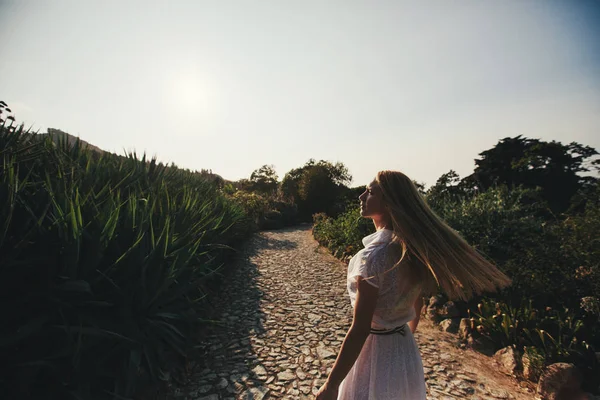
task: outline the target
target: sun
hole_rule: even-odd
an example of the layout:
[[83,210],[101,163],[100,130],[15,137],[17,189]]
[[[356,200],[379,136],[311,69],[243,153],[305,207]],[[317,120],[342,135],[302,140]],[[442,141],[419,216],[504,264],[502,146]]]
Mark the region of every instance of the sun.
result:
[[208,87],[205,81],[201,79],[201,74],[193,72],[175,74],[171,79],[169,85],[169,99],[168,103],[178,117],[195,118],[193,119],[205,117],[210,111],[210,96]]

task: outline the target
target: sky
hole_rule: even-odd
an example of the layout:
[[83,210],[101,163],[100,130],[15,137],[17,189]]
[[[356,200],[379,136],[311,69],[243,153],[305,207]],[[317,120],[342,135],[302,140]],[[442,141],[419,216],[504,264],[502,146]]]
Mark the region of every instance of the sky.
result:
[[558,0],[318,1],[245,0],[231,1],[98,1],[0,0],[0,98],[10,106],[17,121],[43,134],[49,128],[58,128],[112,153],[136,151],[191,170],[209,169],[230,181],[245,178],[262,165],[273,164],[280,178],[312,158],[345,163],[354,178],[351,186],[366,185],[380,169],[399,170],[428,187],[451,168],[462,177],[472,174],[477,156],[506,137],[522,136],[567,144],[574,141],[600,150],[600,0]]

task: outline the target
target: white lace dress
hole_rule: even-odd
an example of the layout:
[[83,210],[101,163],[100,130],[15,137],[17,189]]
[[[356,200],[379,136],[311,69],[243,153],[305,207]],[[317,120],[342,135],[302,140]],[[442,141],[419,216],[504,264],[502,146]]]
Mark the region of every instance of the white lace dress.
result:
[[[410,329],[406,325],[404,336],[398,333],[386,335],[369,335],[358,358],[339,388],[338,400],[417,400],[426,399],[426,390],[422,362],[418,348]],[[420,292],[419,288],[402,279],[402,264],[388,272],[393,266],[392,260],[397,253],[387,246],[391,241],[392,231],[384,228],[362,239],[364,248],[351,259],[348,267],[347,282],[351,304],[354,308],[357,290],[356,277],[360,275],[364,278],[373,277],[367,282],[379,288],[379,295],[371,326],[374,329],[391,329],[402,325],[415,318],[414,304]]]

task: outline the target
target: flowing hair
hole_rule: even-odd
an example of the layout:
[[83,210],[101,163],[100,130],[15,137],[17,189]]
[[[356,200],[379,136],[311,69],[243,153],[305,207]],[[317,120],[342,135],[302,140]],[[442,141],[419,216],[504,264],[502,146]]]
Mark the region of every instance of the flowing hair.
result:
[[402,173],[395,171],[380,171],[377,175],[376,180],[383,194],[383,202],[391,218],[394,233],[392,243],[401,246],[401,255],[394,267],[398,266],[407,255],[409,260],[414,256],[418,262],[409,262],[409,268],[413,279],[420,283],[423,293],[435,293],[439,287],[452,299],[468,300],[475,294],[495,291],[511,284],[511,280],[493,264],[472,247],[455,231],[451,228],[429,207],[411,179]]

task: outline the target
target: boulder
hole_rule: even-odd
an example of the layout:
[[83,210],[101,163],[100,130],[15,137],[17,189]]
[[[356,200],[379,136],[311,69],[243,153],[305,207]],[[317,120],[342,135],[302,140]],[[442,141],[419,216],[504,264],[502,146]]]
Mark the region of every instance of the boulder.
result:
[[438,308],[434,307],[431,306],[431,305],[427,307],[426,312],[426,316],[427,318],[435,323],[439,322],[442,318],[439,314],[438,312]]
[[516,376],[516,373],[520,368],[518,355],[514,348],[510,346],[508,346],[497,351],[494,356],[495,361],[499,364],[501,371],[507,374],[512,376]]
[[444,304],[444,305],[441,313],[443,317],[448,318],[453,318],[460,317],[460,312],[456,306],[453,301],[449,301]]
[[438,296],[433,296],[429,299],[427,308],[426,313],[427,318],[436,323],[444,318],[440,315],[440,311],[443,304],[441,295],[436,295]]
[[450,319],[446,319],[441,322],[439,324],[443,331],[451,333],[458,333],[459,323],[460,320],[457,318],[452,318]]
[[469,318],[462,318],[461,320],[460,318],[459,329],[459,338],[465,341],[471,332],[471,322]]
[[432,296],[429,301],[428,304],[428,308],[437,308],[441,307],[443,303],[442,300],[442,296],[438,295],[436,296]]
[[546,400],[577,399],[581,398],[584,394],[581,389],[581,375],[577,368],[572,364],[568,363],[556,363],[548,366],[544,371],[541,376],[537,386],[537,394],[541,399]]

